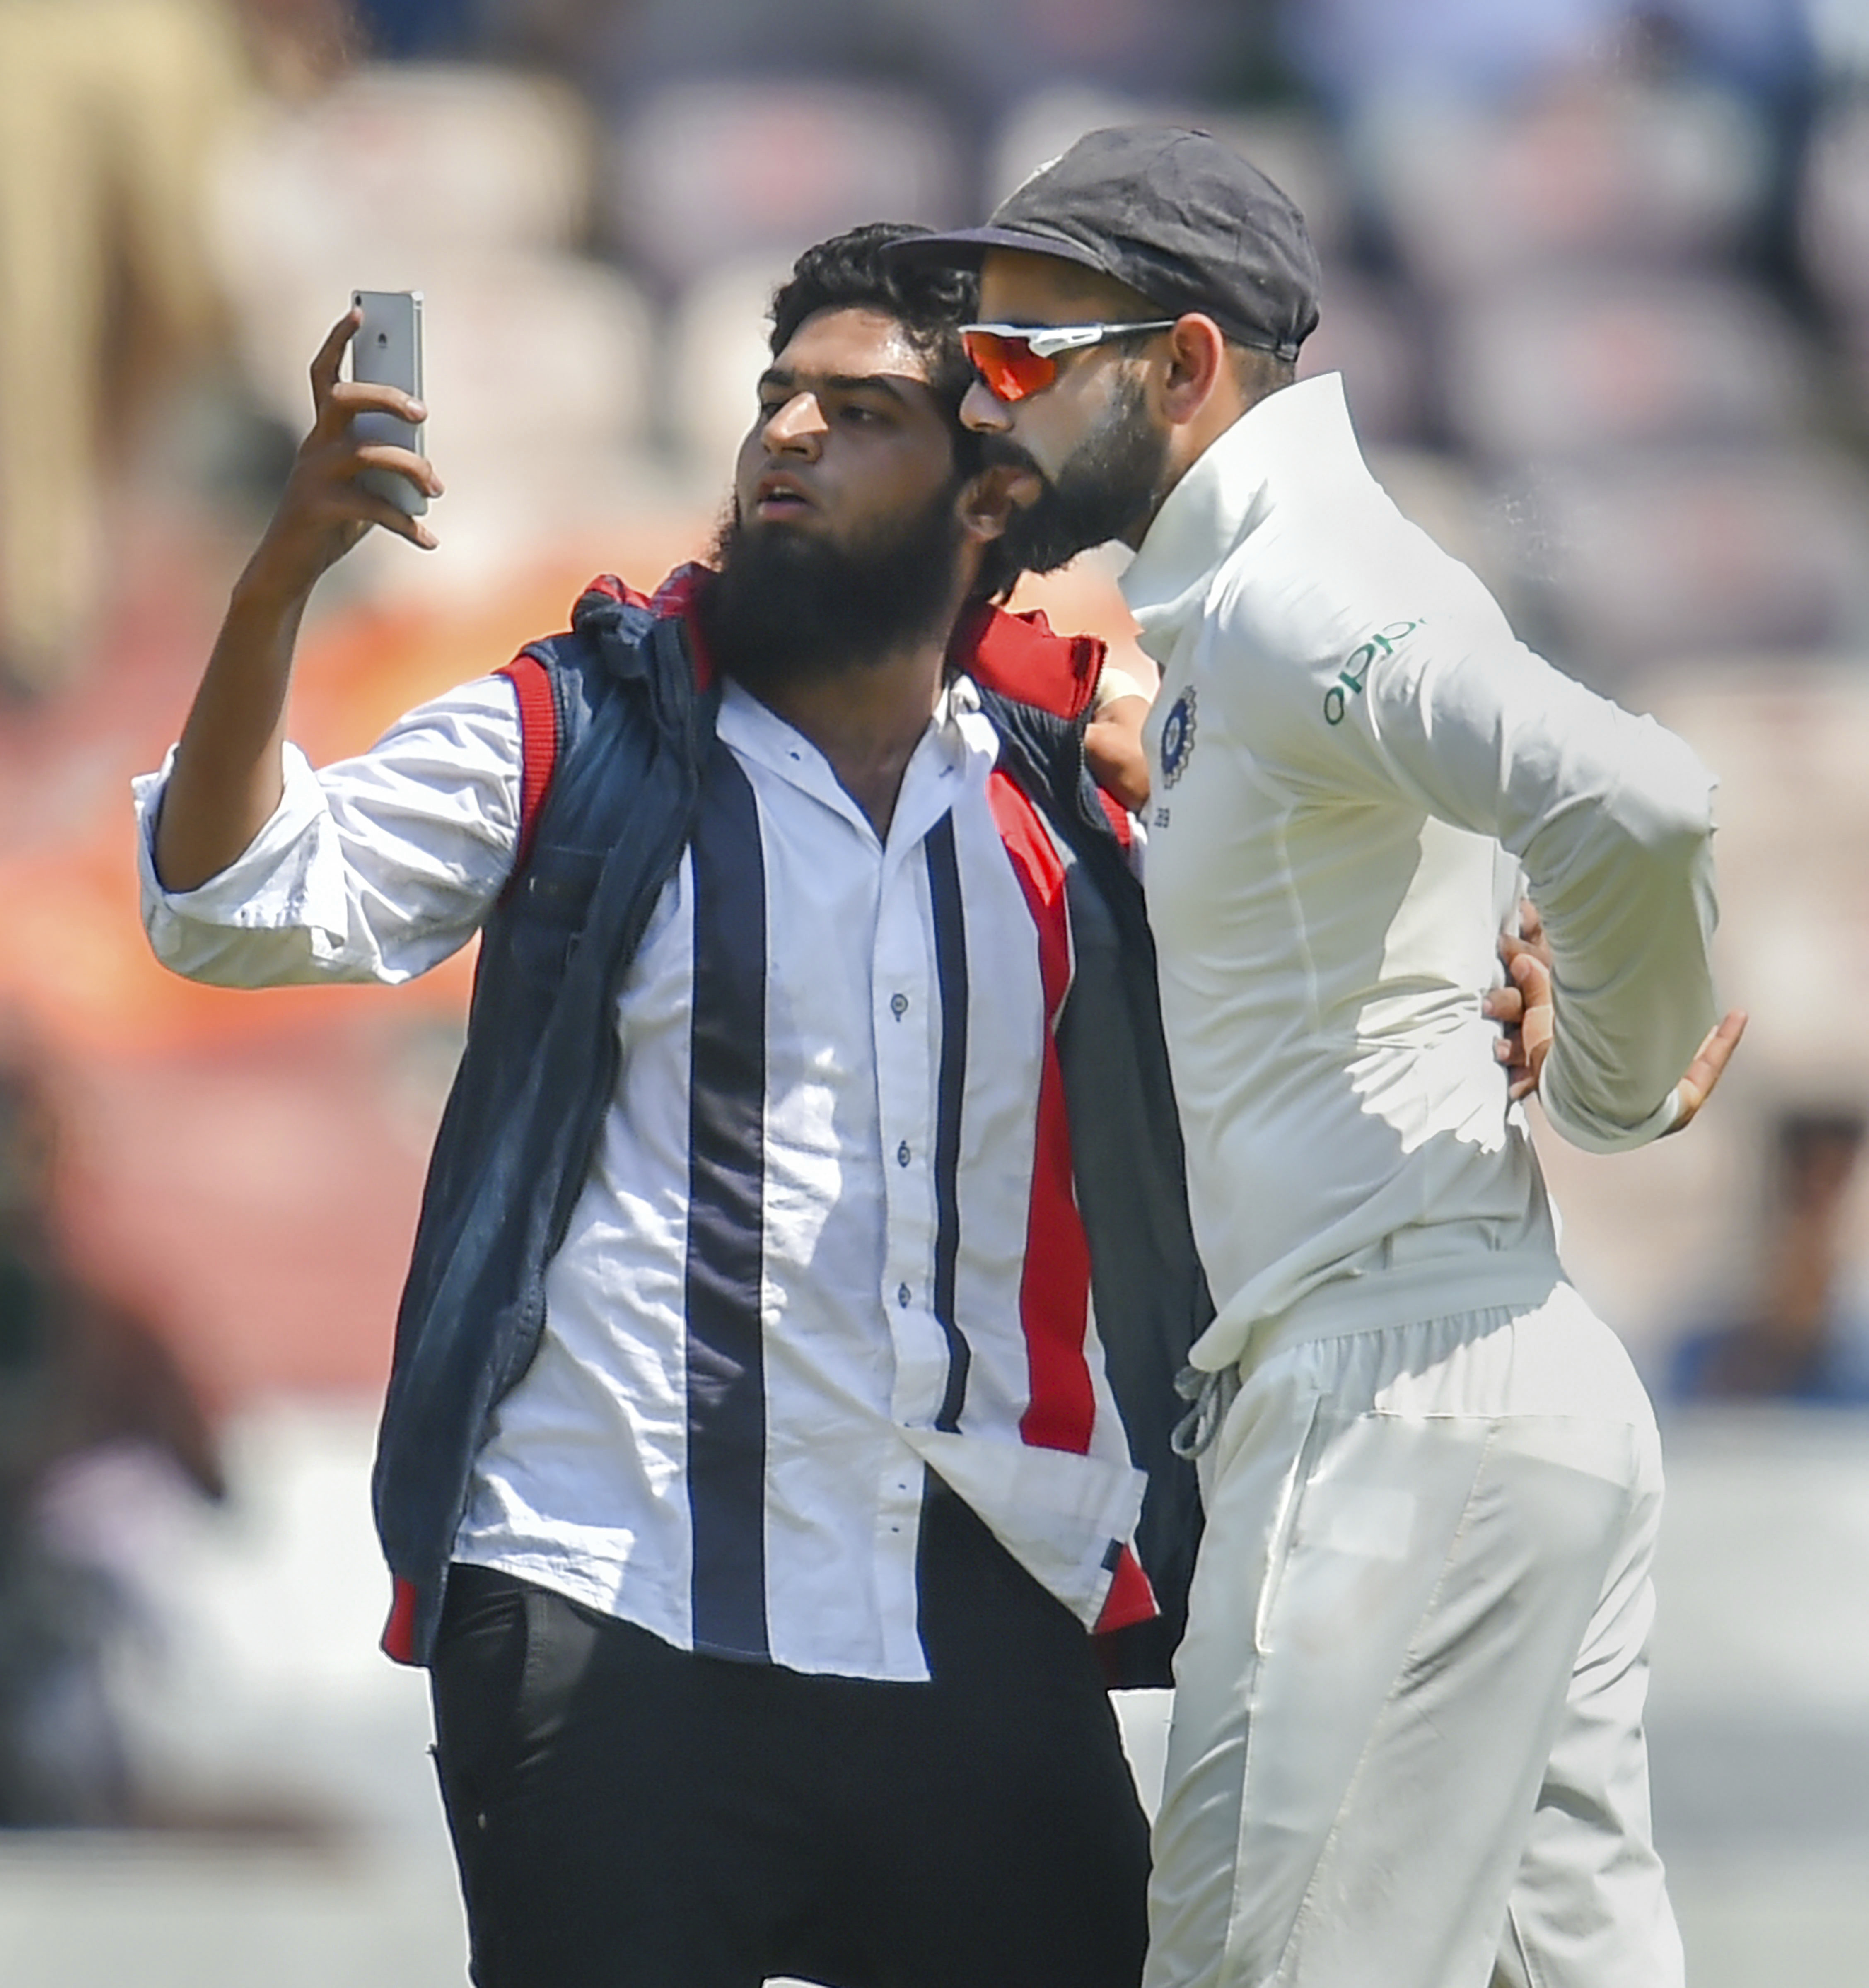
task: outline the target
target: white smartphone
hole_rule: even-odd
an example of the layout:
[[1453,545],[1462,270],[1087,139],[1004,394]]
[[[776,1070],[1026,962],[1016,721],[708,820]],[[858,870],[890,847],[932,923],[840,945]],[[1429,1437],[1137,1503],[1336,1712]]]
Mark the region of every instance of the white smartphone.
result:
[[[353,303],[363,320],[350,343],[351,376],[354,381],[391,384],[419,399],[422,394],[422,296],[421,292],[383,292],[358,290],[353,292]],[[360,441],[401,447],[422,453],[424,428],[384,413],[364,412],[354,418],[353,429]],[[369,469],[359,478],[361,485],[411,517],[425,515],[429,505],[425,495],[410,478],[394,472]]]

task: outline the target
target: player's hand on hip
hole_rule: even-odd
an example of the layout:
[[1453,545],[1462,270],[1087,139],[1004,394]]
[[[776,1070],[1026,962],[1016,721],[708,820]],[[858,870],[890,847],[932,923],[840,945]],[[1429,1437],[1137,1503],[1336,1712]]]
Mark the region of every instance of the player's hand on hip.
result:
[[1498,949],[1509,978],[1505,986],[1489,991],[1482,1001],[1483,1013],[1502,1025],[1502,1035],[1494,1049],[1496,1059],[1505,1067],[1510,1099],[1515,1101],[1535,1093],[1553,1038],[1554,1021],[1551,955],[1538,913],[1528,901],[1522,903],[1519,933],[1502,933]]
[[437,542],[422,519],[409,517],[386,499],[364,488],[358,479],[367,469],[392,471],[408,478],[431,498],[442,495],[442,485],[428,459],[408,449],[387,445],[360,443],[351,427],[354,415],[368,410],[416,423],[426,417],[424,407],[396,387],[341,379],[343,356],[361,320],[354,309],[334,325],[309,369],[315,412],[313,426],[300,447],[287,484],[249,571],[249,579],[291,597],[308,592],[320,576],[357,543],[372,526],[381,526],[427,550]]
[[1744,1011],[1735,1010],[1728,1012],[1705,1039],[1676,1088],[1681,1110],[1674,1121],[1668,1129],[1670,1134],[1683,1130],[1698,1114],[1716,1088],[1744,1033],[1749,1017]]

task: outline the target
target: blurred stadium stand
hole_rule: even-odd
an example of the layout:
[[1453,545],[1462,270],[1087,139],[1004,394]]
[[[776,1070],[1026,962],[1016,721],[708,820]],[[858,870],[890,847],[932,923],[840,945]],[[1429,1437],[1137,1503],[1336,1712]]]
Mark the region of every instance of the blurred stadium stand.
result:
[[1491,514],[1519,590],[1573,673],[1628,702],[1643,696],[1644,668],[1684,658],[1742,662],[1762,653],[1783,658],[1840,655],[1861,647],[1869,619],[1869,495],[1860,464],[1820,446],[1779,444],[1743,450],[1680,447],[1618,452],[1542,468],[1506,493]]
[[1836,426],[1826,355],[1795,313],[1761,282],[1759,248],[1773,193],[1774,137],[1762,113],[1703,81],[1576,74],[1530,103],[1454,105],[1417,96],[1378,104],[1361,121],[1350,150],[1379,238],[1415,287],[1427,326],[1431,427],[1488,482],[1493,556],[1533,639],[1599,688],[1628,689],[1644,668],[1684,655],[1831,654],[1861,644],[1869,631],[1863,547],[1869,540],[1869,480],[1826,433]]
[[1844,347],[1857,363],[1859,391],[1869,397],[1869,100],[1840,104],[1826,117],[1814,138],[1809,157],[1802,216],[1802,245],[1812,282],[1834,311]]
[[434,411],[428,442],[452,486],[450,559],[427,574],[421,562],[396,563],[406,580],[448,585],[466,572],[485,583],[595,510],[625,510],[647,425],[655,354],[652,316],[641,286],[622,271],[581,252],[591,225],[599,132],[584,101],[565,83],[477,66],[409,66],[365,70],[306,104],[276,106],[253,121],[223,163],[214,217],[218,261],[241,329],[241,351],[264,407],[293,432],[306,420],[305,363],[355,288],[419,289],[425,295],[425,388]]
[[963,215],[964,184],[955,138],[933,103],[911,92],[828,81],[719,81],[670,83],[632,109],[614,134],[607,166],[607,205],[616,233],[635,260],[658,282],[676,289],[722,262],[760,250],[794,255],[802,245],[874,218],[952,224]]
[[1448,428],[1478,457],[1495,465],[1586,457],[1659,445],[1759,442],[1796,431],[1806,408],[1807,356],[1793,326],[1766,296],[1722,276],[1550,272],[1532,273],[1478,299],[1450,323],[1444,343],[1444,392]]
[[1441,295],[1470,295],[1518,276],[1563,268],[1699,264],[1728,255],[1745,238],[1765,198],[1769,161],[1763,130],[1742,102],[1701,89],[1647,87],[1615,76],[1572,79],[1547,99],[1493,105],[1451,103],[1431,97],[1399,99],[1373,110],[1355,134],[1358,164],[1403,262],[1417,281]]

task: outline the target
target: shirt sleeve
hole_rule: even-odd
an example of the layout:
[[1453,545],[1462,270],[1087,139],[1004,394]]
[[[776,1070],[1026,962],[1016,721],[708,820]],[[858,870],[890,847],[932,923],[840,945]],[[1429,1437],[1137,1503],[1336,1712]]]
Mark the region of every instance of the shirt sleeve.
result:
[[1675,1087],[1715,1017],[1709,948],[1716,920],[1712,859],[1713,779],[1689,747],[1650,718],[1634,716],[1565,676],[1516,641],[1489,596],[1464,573],[1419,621],[1385,624],[1383,634],[1309,674],[1299,700],[1284,700],[1300,781],[1414,806],[1456,826],[1492,837],[1521,862],[1553,952],[1557,1033],[1541,1080],[1541,1101],[1557,1129],[1586,1150],[1609,1151],[1638,1145],[1668,1130],[1679,1111]]
[[165,891],[154,871],[152,846],[171,763],[134,783],[144,924],[156,956],[175,972],[208,984],[245,988],[327,982],[399,983],[426,971],[459,948],[479,928],[510,874],[519,839],[523,749],[516,695],[505,676],[489,676],[462,686],[408,713],[365,753],[314,770],[297,747],[287,746],[281,804],[245,850],[225,870],[191,891]]

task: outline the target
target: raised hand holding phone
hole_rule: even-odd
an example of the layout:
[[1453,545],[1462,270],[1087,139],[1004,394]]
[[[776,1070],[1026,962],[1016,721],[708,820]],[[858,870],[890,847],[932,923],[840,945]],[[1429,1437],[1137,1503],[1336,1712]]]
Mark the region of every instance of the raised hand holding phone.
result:
[[[315,416],[269,525],[242,583],[284,599],[306,594],[323,573],[352,548],[374,523],[429,550],[437,541],[419,515],[442,489],[432,465],[408,444],[420,441],[425,407],[408,387],[394,381],[344,377],[345,354],[364,330],[365,312],[355,304],[330,330],[309,370]],[[371,337],[367,349],[383,357],[364,364],[363,371],[398,370],[418,381],[420,368],[411,292],[403,338],[389,335],[381,347]]]
[[[344,379],[344,353],[369,322],[361,300],[329,331],[309,370],[315,415],[266,532],[238,581],[175,756],[152,850],[157,874],[169,890],[193,889],[233,861],[276,809],[283,789],[283,743],[295,645],[303,612],[319,579],[376,525],[428,550],[437,541],[420,514],[443,486],[420,449],[422,421],[418,300],[411,292],[396,303],[405,334],[378,320],[386,336],[362,340],[363,366]],[[370,379],[370,372],[394,369],[401,379]]]

